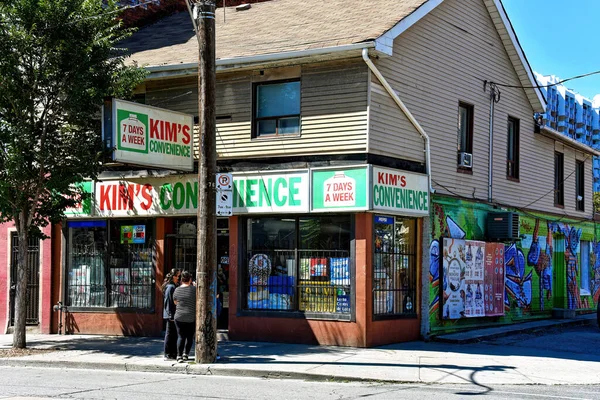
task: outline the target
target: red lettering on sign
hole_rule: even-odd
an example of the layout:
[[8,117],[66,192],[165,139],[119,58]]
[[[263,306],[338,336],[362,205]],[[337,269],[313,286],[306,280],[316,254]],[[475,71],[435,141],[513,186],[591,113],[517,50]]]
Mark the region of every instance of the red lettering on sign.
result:
[[146,200],[141,202],[140,207],[144,210],[149,210],[152,205],[152,198],[151,193],[152,189],[152,185],[148,184],[144,184],[141,190],[141,195],[144,200]]
[[406,176],[402,175],[393,174],[382,172],[378,172],[377,180],[379,184],[394,186],[398,186],[405,187],[407,183],[406,182]]
[[165,134],[163,135],[163,139],[167,141],[169,141],[175,143],[177,142],[177,134],[178,124],[176,123],[171,123],[167,121],[165,121]]
[[128,142],[132,144],[140,145],[144,146],[145,144],[145,138],[142,136],[136,136],[128,135]]
[[110,203],[109,198],[110,190],[111,186],[100,186],[100,210],[110,210]]
[[159,121],[151,119],[150,120],[150,138],[159,138],[158,135],[159,135],[158,126]]
[[185,144],[189,144],[191,140],[190,132],[190,129],[188,125],[183,125],[182,127],[182,131],[183,137],[182,142]]

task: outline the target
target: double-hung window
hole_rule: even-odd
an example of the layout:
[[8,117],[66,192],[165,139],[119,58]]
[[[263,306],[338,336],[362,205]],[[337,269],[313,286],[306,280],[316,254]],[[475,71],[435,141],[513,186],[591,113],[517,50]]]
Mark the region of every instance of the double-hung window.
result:
[[459,103],[458,118],[458,140],[457,144],[458,160],[458,168],[471,168],[473,147],[473,106],[462,102]]
[[575,177],[576,183],[576,211],[584,211],[584,200],[585,202],[584,193],[584,188],[585,184],[584,177],[584,170],[585,162],[577,160],[576,163]]
[[256,84],[254,87],[254,118],[253,137],[264,137],[275,136],[298,135],[300,132],[300,80],[282,81]]
[[512,179],[519,180],[519,120],[511,117],[509,117],[508,120],[507,143],[507,178]]
[[555,152],[555,158],[554,191],[554,205],[560,207],[564,207],[564,154],[559,152]]

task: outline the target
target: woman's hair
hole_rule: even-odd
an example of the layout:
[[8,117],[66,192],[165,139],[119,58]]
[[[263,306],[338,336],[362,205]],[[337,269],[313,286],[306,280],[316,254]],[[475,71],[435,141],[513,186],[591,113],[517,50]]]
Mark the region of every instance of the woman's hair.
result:
[[191,273],[187,271],[183,271],[182,275],[181,276],[181,281],[185,283],[190,283],[192,279],[192,277]]
[[161,287],[163,293],[168,284],[174,283],[173,281],[173,277],[177,276],[180,272],[179,269],[175,268],[173,268],[166,276],[163,283]]

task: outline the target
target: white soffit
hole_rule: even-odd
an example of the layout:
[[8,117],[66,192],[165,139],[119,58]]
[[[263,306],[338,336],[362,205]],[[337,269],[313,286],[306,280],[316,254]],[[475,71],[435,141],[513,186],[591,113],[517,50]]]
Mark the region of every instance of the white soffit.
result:
[[429,0],[420,6],[413,12],[402,20],[380,37],[376,39],[375,49],[390,56],[393,54],[393,47],[394,39],[412,26],[436,7],[444,1],[442,0]]

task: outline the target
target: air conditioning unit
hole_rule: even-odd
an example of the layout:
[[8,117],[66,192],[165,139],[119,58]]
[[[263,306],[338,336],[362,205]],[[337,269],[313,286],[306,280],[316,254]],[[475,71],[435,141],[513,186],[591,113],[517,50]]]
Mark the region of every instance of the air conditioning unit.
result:
[[472,168],[472,153],[460,152],[458,154],[458,166],[464,168]]
[[516,240],[520,238],[519,227],[519,214],[508,212],[493,212],[488,214],[486,223],[487,233],[487,238],[493,240]]

